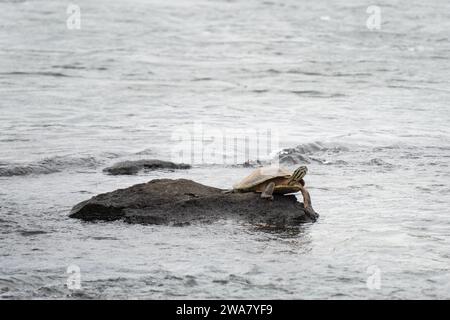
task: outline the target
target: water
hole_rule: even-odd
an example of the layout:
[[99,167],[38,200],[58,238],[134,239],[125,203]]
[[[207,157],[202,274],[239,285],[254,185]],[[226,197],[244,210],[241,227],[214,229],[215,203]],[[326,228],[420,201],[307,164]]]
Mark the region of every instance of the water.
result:
[[[449,203],[450,117],[449,109],[450,6],[446,0],[381,2],[381,30],[367,29],[366,1],[300,3],[296,1],[122,1],[75,1],[81,8],[81,30],[69,30],[66,26],[66,2],[46,1],[0,1],[0,296],[4,299],[37,298],[227,298],[450,299],[449,247],[450,241]],[[256,226],[225,220],[212,224],[181,227],[128,225],[123,223],[85,223],[67,218],[71,206],[94,195],[160,177],[187,178],[226,189],[253,169],[226,165],[198,164],[188,171],[160,171],[131,176],[107,176],[101,169],[117,161],[138,158],[170,159],[174,130],[197,123],[219,128],[270,128],[280,134],[280,148],[300,147],[292,154],[310,163],[307,179],[315,209],[322,215],[317,223],[286,230],[260,230]],[[82,290],[73,292],[66,288],[67,266],[80,266]],[[371,281],[379,274],[379,290]]]

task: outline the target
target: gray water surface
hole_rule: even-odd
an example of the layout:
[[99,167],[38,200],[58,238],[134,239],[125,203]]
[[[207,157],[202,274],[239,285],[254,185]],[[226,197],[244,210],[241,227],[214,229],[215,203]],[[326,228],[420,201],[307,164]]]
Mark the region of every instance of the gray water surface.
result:
[[[173,299],[182,298],[383,299],[450,299],[450,185],[450,108],[450,5],[448,1],[377,1],[381,11],[381,30],[369,30],[366,25],[368,2],[355,0],[338,3],[327,1],[143,1],[74,1],[81,9],[81,30],[69,30],[66,25],[68,2],[44,0],[40,1],[0,1],[0,297],[4,299],[39,298]],[[191,170],[147,172],[134,176],[107,176],[101,169],[117,161],[139,158],[170,159],[174,130],[197,122],[219,128],[271,128],[280,134],[280,148],[299,148],[310,161],[307,180],[315,208],[321,215],[319,222],[285,230],[272,230],[225,219],[213,224],[181,227],[129,225],[121,222],[87,223],[67,218],[71,206],[94,195],[157,178],[187,178],[226,189],[253,169],[219,164],[195,164]],[[80,267],[82,290],[72,291],[66,287],[69,265]],[[374,269],[380,279],[379,288],[370,285]]]

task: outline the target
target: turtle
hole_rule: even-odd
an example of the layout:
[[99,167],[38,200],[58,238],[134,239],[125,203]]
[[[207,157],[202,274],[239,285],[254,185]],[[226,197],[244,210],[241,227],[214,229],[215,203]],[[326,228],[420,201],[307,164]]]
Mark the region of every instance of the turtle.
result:
[[262,167],[255,170],[240,182],[233,185],[233,189],[226,192],[241,193],[252,192],[261,193],[261,199],[274,200],[273,194],[278,194],[282,195],[291,193],[302,192],[303,200],[305,210],[312,218],[316,218],[318,215],[312,207],[310,194],[305,187],[305,183],[303,179],[308,170],[306,166],[299,166],[291,175],[290,171],[280,167]]
[[238,193],[253,192],[261,193],[261,198],[274,200],[272,194],[285,194],[299,192],[304,185],[303,177],[307,174],[307,166],[299,166],[292,174],[286,169],[279,167],[261,167],[255,170],[248,176],[238,183],[234,184],[232,192]]

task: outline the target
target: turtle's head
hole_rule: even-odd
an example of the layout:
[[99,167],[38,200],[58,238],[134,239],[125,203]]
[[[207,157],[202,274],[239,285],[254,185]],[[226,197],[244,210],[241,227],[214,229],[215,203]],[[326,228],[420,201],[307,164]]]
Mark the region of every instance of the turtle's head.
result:
[[300,166],[294,171],[290,178],[288,183],[290,184],[297,183],[301,183],[308,170],[306,166]]

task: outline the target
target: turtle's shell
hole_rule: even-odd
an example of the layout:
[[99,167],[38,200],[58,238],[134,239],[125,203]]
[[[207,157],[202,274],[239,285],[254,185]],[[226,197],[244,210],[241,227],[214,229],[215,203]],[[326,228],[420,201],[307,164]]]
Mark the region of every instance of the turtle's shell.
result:
[[234,189],[239,190],[247,190],[255,188],[261,184],[276,178],[288,178],[291,176],[290,172],[282,168],[278,167],[261,167],[252,172],[251,174],[238,183],[233,186]]

